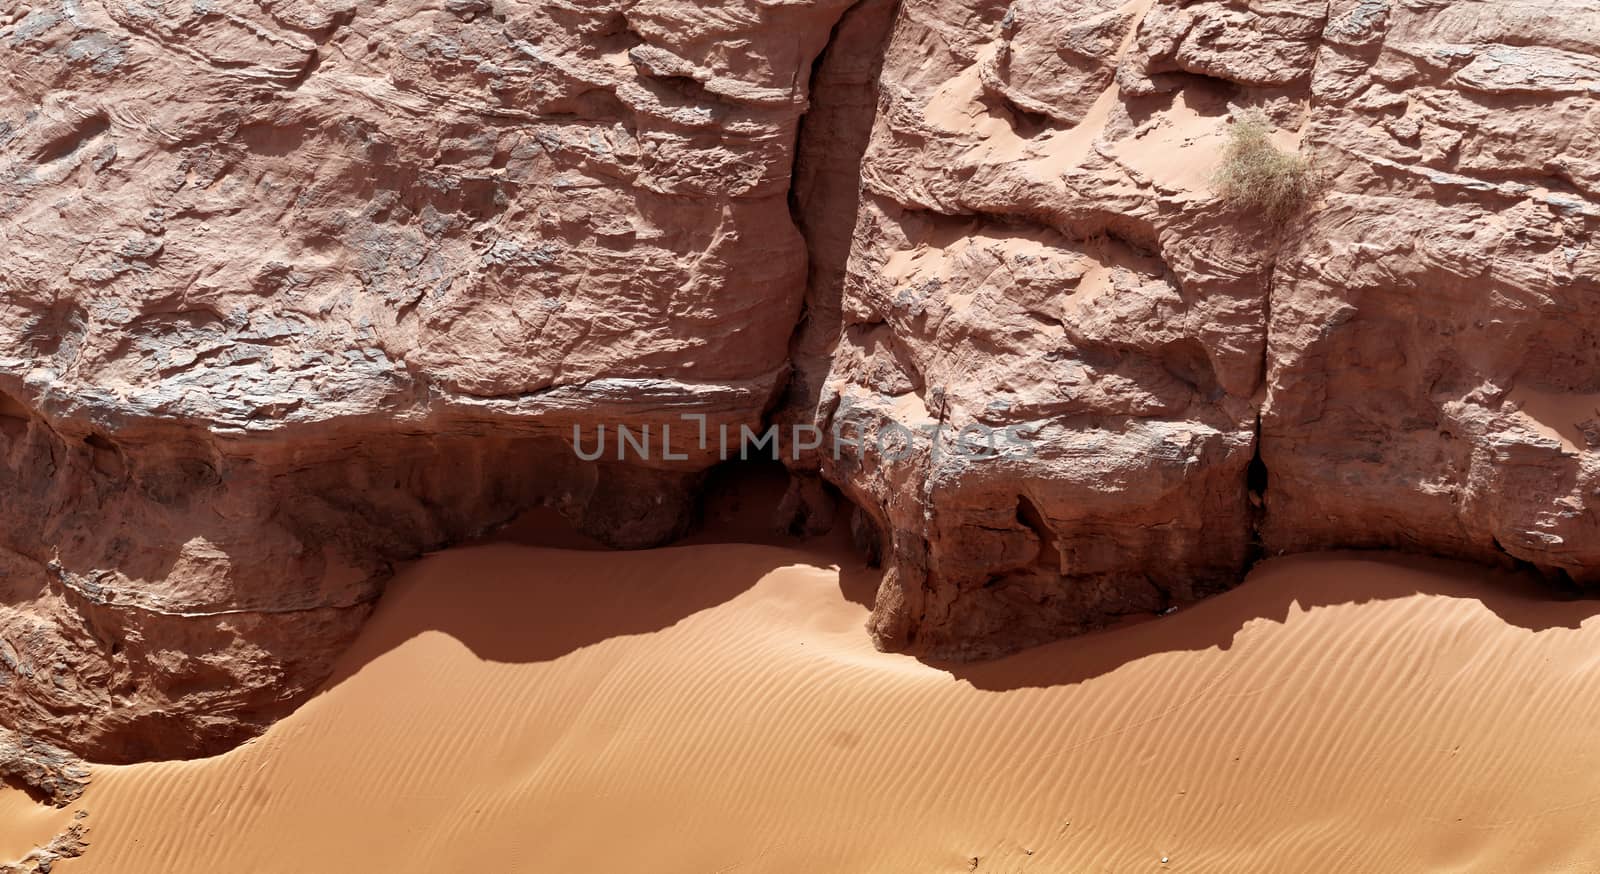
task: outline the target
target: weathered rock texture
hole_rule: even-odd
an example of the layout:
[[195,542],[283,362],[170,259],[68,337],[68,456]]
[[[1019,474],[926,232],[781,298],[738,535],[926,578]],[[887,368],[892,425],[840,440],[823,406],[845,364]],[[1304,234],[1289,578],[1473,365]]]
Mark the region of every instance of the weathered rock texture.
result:
[[[942,425],[942,436],[899,460],[851,447],[807,460],[846,492],[880,531],[889,566],[872,625],[881,642],[938,656],[980,657],[1090,627],[1118,614],[1155,610],[1232,583],[1256,554],[1338,547],[1398,547],[1499,562],[1515,559],[1582,583],[1600,582],[1600,256],[1591,241],[1600,213],[1594,133],[1600,113],[1600,4],[1531,2],[1390,3],[1385,0],[1054,2],[1047,0],[905,0],[887,50],[848,263],[837,275],[814,275],[810,300],[837,301],[838,323],[817,326],[830,368],[808,409],[820,424],[863,430]],[[1221,201],[1209,188],[1232,117],[1257,108],[1279,125],[1278,146],[1313,157],[1324,186],[1293,222],[1280,226]],[[956,430],[975,423],[1031,433],[1030,450],[977,461],[956,452]],[[823,219],[841,210],[801,189],[802,213]]]
[[[312,688],[367,613],[389,563],[479,532],[534,504],[557,503],[591,532],[628,547],[670,540],[686,523],[695,477],[717,460],[681,421],[666,459],[660,426],[690,412],[718,424],[757,426],[788,377],[787,345],[802,305],[808,256],[787,204],[795,142],[813,63],[849,0],[802,2],[651,0],[510,3],[221,0],[193,3],[50,0],[0,10],[0,575],[0,722],[107,761],[212,753],[252,734]],[[608,463],[581,464],[569,447],[574,427],[617,426],[654,424],[650,460]]]
[[[663,543],[686,526],[700,476],[719,459],[679,414],[704,414],[709,426],[813,425],[844,437],[788,458],[797,479],[784,508],[800,531],[828,525],[826,479],[858,508],[853,525],[887,563],[871,629],[881,644],[933,656],[987,656],[1204,595],[1236,582],[1256,554],[1336,547],[1396,547],[1531,566],[1578,583],[1600,583],[1600,146],[1600,2],[1369,0],[489,0],[147,1],[51,0],[0,11],[0,725],[102,760],[198,755],[244,739],[313,689],[371,607],[390,563],[485,530],[530,506],[549,503],[617,546]],[[1314,158],[1324,186],[1288,223],[1271,223],[1210,190],[1231,118],[1252,109],[1274,120],[1279,146]],[[617,458],[616,424],[653,427],[652,457]],[[570,442],[613,428],[604,460],[581,462]],[[961,452],[969,425],[1003,436],[989,458]]]
[[70,752],[34,738],[24,737],[9,729],[0,728],[0,780],[23,785],[37,793],[43,801],[61,808],[78,799],[86,787],[90,772]]
[[1270,549],[1292,551],[1332,545],[1398,546],[1488,560],[1500,552],[1587,584],[1600,583],[1600,246],[1600,142],[1600,3],[1506,2],[1417,4],[1344,3],[1332,8],[1308,83],[1311,109],[1306,135],[1333,177],[1333,192],[1290,233],[1273,278],[1269,393],[1264,409],[1263,457],[1271,474],[1264,536]]

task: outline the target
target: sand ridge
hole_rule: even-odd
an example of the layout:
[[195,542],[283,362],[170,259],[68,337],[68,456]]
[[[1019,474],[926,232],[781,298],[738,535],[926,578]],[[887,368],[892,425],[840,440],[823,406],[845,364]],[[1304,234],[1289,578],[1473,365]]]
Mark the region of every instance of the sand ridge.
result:
[[1448,563],[1343,555],[1271,560],[1240,589],[1173,614],[981,665],[934,665],[873,651],[861,627],[876,578],[840,547],[809,551],[745,544],[708,544],[624,554],[492,543],[434,555],[404,571],[328,689],[257,742],[212,760],[100,768],[80,807],[94,812],[88,855],[56,866],[62,874],[221,872],[979,872],[1590,871],[1597,846],[1590,824],[1600,804],[1600,749],[1591,732],[1600,711],[1600,604],[1551,602],[1507,577]]

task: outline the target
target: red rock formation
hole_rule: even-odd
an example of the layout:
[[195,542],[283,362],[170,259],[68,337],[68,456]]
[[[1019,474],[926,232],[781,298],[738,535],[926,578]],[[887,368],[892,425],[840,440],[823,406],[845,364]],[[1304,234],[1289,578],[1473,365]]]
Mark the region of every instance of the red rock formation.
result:
[[[896,461],[868,448],[815,462],[873,519],[891,554],[873,628],[884,644],[958,658],[1000,652],[1230,585],[1252,554],[1336,547],[1397,547],[1496,562],[1510,557],[1586,583],[1600,576],[1596,473],[1600,473],[1600,345],[1597,340],[1593,145],[1600,6],[1532,3],[1399,5],[1377,0],[1093,4],[908,0],[899,13],[880,83],[881,107],[861,169],[864,201],[841,291],[842,330],[814,415],[826,425],[848,417],[871,430],[938,423],[946,438]],[[1263,109],[1279,128],[1278,145],[1314,158],[1324,189],[1285,226],[1223,202],[1209,189],[1232,116]],[[1029,429],[1032,451],[984,461],[960,457],[948,435],[971,424]]]
[[[1259,234],[1215,232],[1229,220],[1224,205],[1196,191],[1191,169],[1210,160],[1232,93],[1205,82],[1178,96],[1123,97],[1111,71],[1129,57],[1143,7],[1069,11],[1068,4],[909,2],[903,6],[881,78],[882,106],[861,172],[866,193],[843,288],[844,325],[818,415],[830,427],[844,421],[872,435],[894,426],[945,429],[902,460],[850,449],[820,465],[887,534],[890,566],[873,628],[885,643],[943,656],[985,656],[1081,630],[1119,613],[1152,611],[1230,584],[1246,566],[1251,526],[1245,474],[1252,458],[1264,339],[1264,292],[1270,255]],[[970,426],[1029,436],[991,459],[962,456],[959,431]],[[1048,48],[1060,57],[1030,65],[1061,74],[1029,80],[1015,64]]]
[[[806,249],[788,214],[789,177],[812,63],[848,2],[355,2],[51,3],[0,11],[0,235],[5,251],[0,290],[0,492],[5,498],[0,546],[0,722],[106,761],[211,753],[252,734],[317,684],[378,595],[389,562],[478,533],[535,504],[557,504],[593,533],[623,547],[661,543],[683,530],[696,477],[718,459],[678,416],[755,429],[788,375],[787,346],[804,294]],[[619,426],[652,427],[651,460],[582,464],[570,447],[574,427]]]
[[1273,283],[1269,393],[1264,406],[1263,458],[1271,475],[1264,534],[1270,550],[1298,551],[1332,544],[1413,549],[1492,561],[1501,553],[1586,584],[1600,583],[1600,369],[1600,162],[1594,135],[1600,106],[1600,5],[1523,2],[1417,7],[1367,2],[1334,4],[1311,78],[1306,136],[1333,179],[1329,196],[1286,234]]
[[[549,503],[615,546],[661,543],[684,530],[700,476],[720,458],[681,414],[733,429],[810,425],[839,435],[788,459],[797,479],[784,508],[800,531],[832,521],[824,478],[859,508],[852,523],[888,565],[871,629],[882,645],[938,656],[987,656],[1200,596],[1238,581],[1253,555],[1340,546],[1395,547],[1531,566],[1587,584],[1600,578],[1600,361],[1595,130],[1600,83],[1600,7],[1592,1],[1427,4],[1366,0],[807,0],[716,0],[97,3],[39,0],[0,14],[0,496],[0,724],[103,760],[198,755],[238,742],[303,698],[366,615],[391,562],[485,531],[530,506]],[[1285,223],[1225,201],[1210,186],[1234,117],[1255,109],[1272,121],[1278,146],[1314,159],[1323,187]],[[652,427],[652,458],[580,460],[571,441],[602,426]],[[994,434],[997,452],[962,452]]]

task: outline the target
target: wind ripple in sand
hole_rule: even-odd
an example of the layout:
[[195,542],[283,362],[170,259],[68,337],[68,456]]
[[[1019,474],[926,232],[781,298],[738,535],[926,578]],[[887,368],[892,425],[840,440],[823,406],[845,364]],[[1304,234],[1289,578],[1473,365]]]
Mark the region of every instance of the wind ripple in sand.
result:
[[693,872],[1168,871],[1213,872],[1595,871],[1600,809],[1600,679],[1597,604],[1545,602],[1510,579],[1461,566],[1344,555],[1270,561],[1241,589],[1170,616],[976,666],[942,667],[872,651],[862,628],[864,579],[811,565],[836,559],[764,546],[702,546],[624,554],[488,545],[432,556],[402,574],[330,689],[259,741],[215,760],[99,769],[81,806],[96,813],[91,852],[56,869],[67,874],[302,872]]

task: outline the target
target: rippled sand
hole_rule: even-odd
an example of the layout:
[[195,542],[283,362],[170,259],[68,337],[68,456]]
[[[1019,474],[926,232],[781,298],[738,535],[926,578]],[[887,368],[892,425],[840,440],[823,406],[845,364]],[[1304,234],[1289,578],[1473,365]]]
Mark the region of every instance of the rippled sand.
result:
[[89,810],[89,854],[56,867],[63,874],[246,874],[250,872],[1127,872],[1590,872],[1600,868],[1600,604],[1550,601],[1511,578],[1457,565],[1345,554],[1269,561],[1239,590],[1174,614],[980,666],[946,667],[873,651],[861,627],[875,578],[844,550],[704,544],[629,555],[492,543],[431,556],[406,570],[328,690],[257,742],[211,761],[97,768],[92,789],[72,811],[43,813],[19,795],[0,795],[0,847],[13,852],[49,817]]

